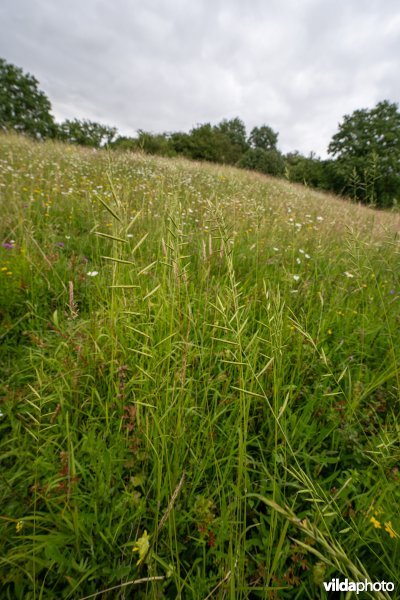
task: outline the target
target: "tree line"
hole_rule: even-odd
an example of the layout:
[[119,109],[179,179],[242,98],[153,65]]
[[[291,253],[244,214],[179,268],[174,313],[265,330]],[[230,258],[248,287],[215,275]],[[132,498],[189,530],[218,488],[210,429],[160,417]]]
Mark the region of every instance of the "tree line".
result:
[[120,136],[116,128],[89,120],[68,119],[61,123],[56,123],[51,113],[51,102],[40,89],[36,78],[0,58],[0,129],[13,130],[32,136],[37,139],[55,139],[94,148],[106,147],[116,150],[141,150],[147,153],[170,157],[183,156],[190,159],[209,161],[253,170],[350,197],[355,201],[382,207],[397,206],[400,200],[400,113],[397,104],[384,99],[371,109],[362,109],[345,116],[328,147],[330,158],[323,160],[312,153],[307,157],[296,151],[284,154],[278,149],[278,133],[266,124],[254,128],[247,134],[245,125],[240,118],[225,119],[216,125],[206,123],[195,126],[188,132],[175,132],[155,133],[139,130],[136,137]]

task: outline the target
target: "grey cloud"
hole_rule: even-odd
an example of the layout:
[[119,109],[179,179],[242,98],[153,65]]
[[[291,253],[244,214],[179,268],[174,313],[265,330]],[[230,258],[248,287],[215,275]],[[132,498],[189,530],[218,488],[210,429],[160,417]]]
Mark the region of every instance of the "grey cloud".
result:
[[56,118],[90,118],[116,125],[122,133],[132,134],[139,128],[155,131],[187,130],[197,123],[208,121],[215,123],[225,117],[241,116],[249,131],[253,126],[267,123],[280,132],[279,143],[283,151],[298,150],[323,154],[343,115],[386,98],[399,102],[400,90],[397,74],[400,66],[400,9],[395,1],[353,0],[255,0],[248,4],[238,0],[200,0],[194,3],[183,0],[149,0],[145,3],[129,0],[52,1],[48,0],[4,0],[0,9],[0,55],[36,75],[51,100]]

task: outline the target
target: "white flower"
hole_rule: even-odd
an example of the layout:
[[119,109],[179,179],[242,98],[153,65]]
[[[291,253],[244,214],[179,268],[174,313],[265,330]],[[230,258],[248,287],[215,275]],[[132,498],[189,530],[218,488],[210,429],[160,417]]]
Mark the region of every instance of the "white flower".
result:
[[305,256],[306,259],[310,259],[311,258],[309,254],[306,253]]
[[344,271],[344,275],[349,278],[354,278],[354,275],[351,273],[346,271],[345,273]]
[[317,216],[316,219],[318,221],[323,221],[324,220],[322,216]]
[[298,281],[300,278],[300,276],[298,275],[293,275],[293,279],[296,281]]
[[279,248],[275,247],[273,247],[273,250],[277,252],[279,251]]
[[299,249],[299,253],[304,254],[305,254],[305,251],[303,249]]
[[87,275],[91,277],[94,277],[98,275],[98,272],[96,271],[89,271],[91,272],[87,272]]
[[71,236],[67,235],[64,237],[68,240],[69,240]]
[[297,264],[301,264],[301,262],[300,258],[297,257],[296,260]]
[[133,234],[127,234],[128,239],[129,238],[132,238],[133,236]]

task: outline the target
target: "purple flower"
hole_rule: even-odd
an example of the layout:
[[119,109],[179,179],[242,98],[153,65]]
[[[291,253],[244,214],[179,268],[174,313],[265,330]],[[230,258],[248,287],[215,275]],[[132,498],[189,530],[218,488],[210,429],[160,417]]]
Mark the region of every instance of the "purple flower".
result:
[[64,248],[65,245],[64,242],[56,242],[56,244],[55,245],[61,248]]
[[2,247],[8,250],[12,249],[14,248],[14,244],[10,243],[4,243],[3,242]]

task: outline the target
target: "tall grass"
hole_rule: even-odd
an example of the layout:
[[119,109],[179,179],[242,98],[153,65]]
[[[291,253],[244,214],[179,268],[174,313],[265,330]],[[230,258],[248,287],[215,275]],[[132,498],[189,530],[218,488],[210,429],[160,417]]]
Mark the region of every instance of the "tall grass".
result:
[[399,582],[399,353],[399,215],[372,210],[276,180],[233,169],[133,154],[110,154],[4,136],[0,138],[0,237],[1,394],[0,573],[3,598],[302,598],[326,598],[322,583],[336,577]]

